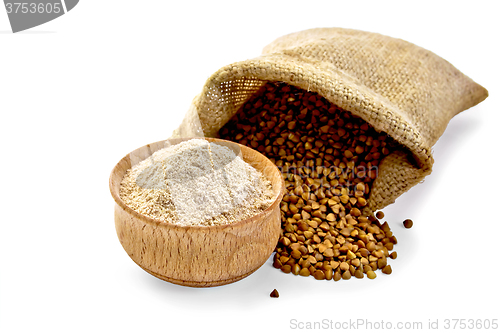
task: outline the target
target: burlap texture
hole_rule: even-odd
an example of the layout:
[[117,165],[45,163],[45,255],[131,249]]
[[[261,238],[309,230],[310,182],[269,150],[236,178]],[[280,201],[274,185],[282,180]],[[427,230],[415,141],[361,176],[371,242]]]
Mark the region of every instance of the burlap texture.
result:
[[173,137],[184,137],[199,136],[216,137],[219,130],[262,85],[269,81],[281,81],[321,95],[334,104],[360,117],[372,125],[376,130],[385,132],[407,148],[386,157],[379,166],[379,174],[372,186],[366,211],[371,212],[386,206],[430,174],[433,162],[431,148],[442,134],[452,117],[484,100],[488,94],[487,90],[470,79],[449,63],[432,52],[405,41],[374,33],[338,28],[318,28],[290,34],[279,38],[264,48],[263,53],[260,57],[228,65],[215,72],[207,81],[201,93],[197,96],[179,128],[174,131]]

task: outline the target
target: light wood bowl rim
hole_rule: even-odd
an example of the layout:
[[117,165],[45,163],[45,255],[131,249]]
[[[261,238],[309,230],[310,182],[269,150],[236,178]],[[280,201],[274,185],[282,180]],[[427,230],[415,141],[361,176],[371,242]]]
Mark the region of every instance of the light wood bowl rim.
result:
[[[109,180],[109,185],[111,194],[115,202],[124,210],[135,217],[145,222],[170,227],[176,229],[187,230],[194,229],[198,230],[217,229],[221,229],[222,232],[225,229],[237,227],[260,220],[272,212],[281,201],[285,190],[285,183],[280,170],[263,154],[251,148],[232,141],[217,138],[203,137],[192,137],[190,138],[180,138],[161,140],[153,143],[147,144],[134,150],[123,157],[115,166],[112,170]],[[271,183],[274,196],[274,187],[281,185],[274,201],[266,209],[259,213],[248,218],[232,223],[211,226],[195,225],[186,226],[154,219],[137,212],[126,205],[120,197],[119,192],[120,185],[117,187],[119,191],[115,191],[113,187],[113,180],[118,172],[118,167],[121,163],[125,163],[131,154],[145,147],[165,142],[169,140],[174,140],[180,142],[191,140],[192,139],[204,139],[210,142],[224,142],[236,145],[242,150],[252,150],[272,167],[280,175],[279,179],[281,180],[280,184],[273,184],[267,176],[266,177]],[[122,178],[118,184],[121,184]]]

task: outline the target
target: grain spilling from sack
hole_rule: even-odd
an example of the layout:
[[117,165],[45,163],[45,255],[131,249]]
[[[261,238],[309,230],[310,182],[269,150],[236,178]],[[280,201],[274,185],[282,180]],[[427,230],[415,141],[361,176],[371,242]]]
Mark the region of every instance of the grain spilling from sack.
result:
[[184,226],[195,225],[218,225],[232,223],[253,216],[269,207],[273,199],[271,184],[262,174],[227,147],[201,139],[192,139],[160,150],[128,170],[121,184],[120,197],[132,209],[151,218]]
[[[253,148],[266,155],[281,171],[285,180],[286,191],[281,204],[282,233],[277,246],[273,265],[284,272],[304,276],[312,276],[319,280],[335,280],[367,277],[371,279],[376,277],[375,270],[380,269],[388,275],[392,272],[391,268],[384,269],[387,265],[387,258],[396,258],[390,253],[397,242],[386,221],[382,225],[374,215],[363,214],[372,184],[378,174],[378,167],[384,157],[395,151],[405,149],[384,133],[377,132],[365,121],[335,106],[319,95],[282,83],[268,83],[250,98],[219,132],[221,138],[235,141]],[[383,219],[383,212],[376,215]]]
[[[363,209],[368,213],[373,213],[391,204],[401,195],[420,182],[431,173],[433,162],[432,147],[443,133],[452,117],[484,100],[488,95],[487,90],[462,73],[449,62],[428,50],[403,40],[375,33],[341,28],[316,28],[293,33],[280,37],[265,47],[260,56],[226,65],[212,74],[194,100],[183,121],[173,134],[173,138],[196,136],[214,137],[227,122],[267,82],[283,82],[299,88],[317,93],[338,107],[362,118],[377,130],[386,133],[407,149],[389,154],[378,167],[378,176],[371,186],[368,204]],[[271,120],[268,126],[281,125]]]

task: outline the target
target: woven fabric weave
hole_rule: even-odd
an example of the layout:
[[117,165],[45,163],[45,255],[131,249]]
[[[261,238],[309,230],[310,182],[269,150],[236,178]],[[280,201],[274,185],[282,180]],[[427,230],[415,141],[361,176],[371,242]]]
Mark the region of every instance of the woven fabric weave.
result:
[[262,55],[256,58],[228,65],[215,72],[206,82],[200,95],[195,98],[181,125],[173,132],[173,137],[186,137],[199,136],[216,137],[219,130],[259,88],[269,81],[279,81],[319,94],[337,106],[365,120],[378,131],[387,133],[406,148],[387,156],[379,166],[379,174],[372,186],[366,212],[372,212],[393,203],[396,198],[424,179],[432,171],[433,159],[431,148],[443,133],[452,117],[484,100],[488,95],[487,90],[470,79],[445,60],[430,51],[405,41],[374,33],[340,28],[317,28],[290,34],[279,38],[264,48]]

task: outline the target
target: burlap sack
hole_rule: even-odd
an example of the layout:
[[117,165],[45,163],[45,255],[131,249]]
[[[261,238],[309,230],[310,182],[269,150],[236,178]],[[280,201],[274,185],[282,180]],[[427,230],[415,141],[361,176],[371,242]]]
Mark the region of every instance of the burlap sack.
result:
[[291,34],[279,38],[264,48],[263,53],[260,57],[228,65],[215,72],[207,81],[201,93],[197,96],[179,128],[174,131],[173,137],[209,136],[216,137],[219,130],[262,85],[269,81],[281,81],[321,95],[334,104],[364,119],[376,129],[387,133],[408,149],[388,155],[379,166],[379,175],[373,184],[368,202],[367,211],[371,212],[386,206],[430,174],[433,162],[431,148],[442,134],[451,118],[460,112],[477,104],[487,97],[487,90],[470,79],[445,60],[431,52],[408,42],[374,33],[338,28],[318,28]]

